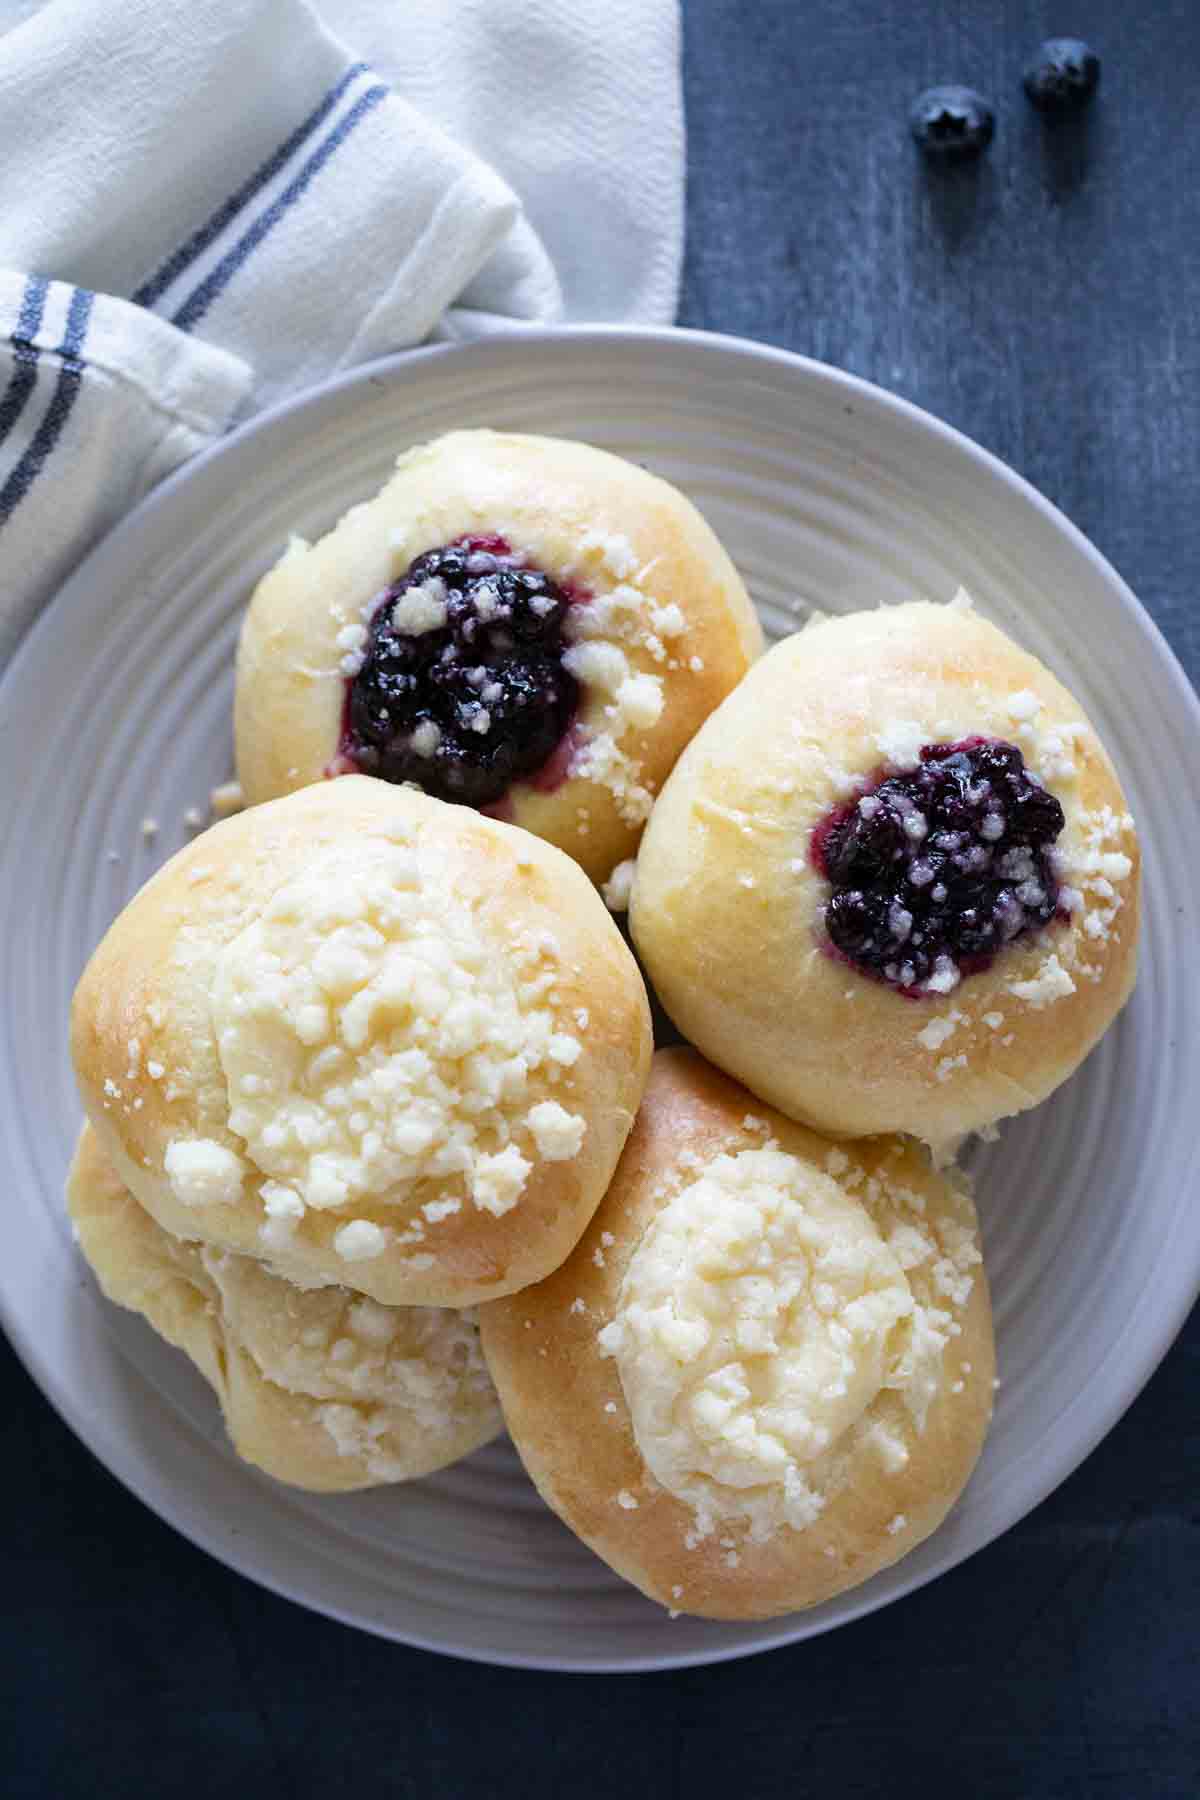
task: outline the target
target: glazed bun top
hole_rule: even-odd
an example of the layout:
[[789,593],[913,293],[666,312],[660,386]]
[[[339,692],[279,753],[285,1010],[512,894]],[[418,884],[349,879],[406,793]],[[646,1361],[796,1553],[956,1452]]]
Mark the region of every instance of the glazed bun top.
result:
[[1138,848],[1133,823],[1113,767],[1080,705],[1036,659],[964,604],[914,603],[825,620],[774,647],[700,731],[664,790],[640,851],[630,910],[633,936],[673,1020],[708,1056],[789,1114],[835,1133],[905,1130],[940,1146],[1041,1099],[1079,1063],[1124,1003],[1134,980],[1138,917]]
[[85,1106],[120,1177],[166,1230],[268,1260],[291,1280],[341,1283],[393,1304],[463,1305],[522,1286],[558,1264],[579,1235],[603,1193],[641,1097],[650,1048],[648,1008],[640,974],[595,891],[568,858],[514,828],[377,781],[349,776],[252,810],[213,828],[170,861],[119,916],[88,966],[74,998],[72,1048]]

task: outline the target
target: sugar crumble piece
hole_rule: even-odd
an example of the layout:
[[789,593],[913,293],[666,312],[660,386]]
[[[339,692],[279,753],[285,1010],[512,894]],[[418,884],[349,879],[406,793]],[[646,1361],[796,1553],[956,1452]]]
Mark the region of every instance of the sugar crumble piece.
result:
[[1045,960],[1037,975],[1028,980],[1008,983],[1008,991],[1017,998],[1023,1000],[1037,1011],[1076,992],[1075,984],[1070,975],[1060,962],[1057,954],[1052,953]]
[[215,821],[233,816],[245,809],[245,801],[241,784],[235,779],[214,787],[210,795],[210,814]]
[[898,1513],[888,1522],[886,1529],[889,1535],[896,1535],[903,1531],[907,1525],[908,1521],[905,1515]]
[[875,744],[886,762],[892,768],[900,772],[915,770],[920,762],[920,752],[926,740],[926,732],[920,724],[911,720],[897,720],[875,735]]
[[368,1220],[358,1219],[345,1224],[334,1234],[333,1243],[337,1255],[347,1262],[354,1262],[374,1259],[382,1254],[386,1248],[386,1235],[380,1227]]
[[587,1127],[582,1116],[570,1114],[557,1101],[542,1101],[531,1108],[526,1118],[527,1125],[534,1138],[539,1153],[545,1161],[569,1161],[578,1155]]
[[409,742],[410,747],[417,755],[427,759],[433,757],[442,741],[441,728],[432,720],[423,720],[418,723],[410,735]]
[[1009,717],[1016,721],[1024,722],[1033,721],[1042,710],[1042,703],[1039,697],[1030,690],[1024,689],[1009,695],[1006,709]]
[[188,831],[199,831],[203,829],[205,824],[204,815],[199,807],[193,806],[186,810],[183,816],[183,824]]
[[303,1216],[305,1208],[300,1196],[292,1189],[281,1183],[270,1181],[263,1183],[260,1194],[265,1211],[269,1219],[297,1221]]
[[511,1143],[502,1151],[477,1155],[469,1182],[471,1197],[476,1207],[497,1217],[502,1216],[517,1205],[532,1165]]
[[933,971],[924,984],[926,990],[943,994],[951,992],[961,981],[961,973],[957,965],[948,955],[942,954],[936,958]]
[[884,1424],[877,1421],[865,1432],[865,1439],[877,1453],[886,1473],[897,1473],[907,1465],[910,1459],[908,1450],[902,1439]]
[[615,914],[628,910],[635,869],[634,859],[628,859],[615,866],[607,880],[602,886],[601,893],[607,907]]
[[153,843],[157,837],[160,829],[159,822],[155,817],[147,816],[141,822],[141,835],[144,843],[148,845]]
[[917,1041],[925,1048],[932,1052],[938,1050],[954,1033],[964,1017],[959,1011],[953,1011],[948,1015],[933,1017],[917,1034]]
[[164,1169],[174,1197],[184,1206],[235,1205],[241,1198],[245,1167],[240,1157],[227,1147],[212,1139],[174,1139],[167,1145],[164,1158]]
[[616,1502],[623,1510],[637,1510],[639,1503],[635,1496],[626,1489],[621,1489],[616,1496]]
[[431,1224],[437,1224],[461,1211],[461,1200],[455,1196],[448,1196],[444,1198],[427,1202],[421,1207],[422,1217]]
[[[445,626],[447,619],[448,589],[440,576],[434,575],[423,581],[406,588],[392,604],[391,623],[395,632],[403,636],[418,636]],[[494,603],[497,597],[493,591],[481,586],[476,592],[476,609],[480,617],[486,619],[486,596],[490,590]]]

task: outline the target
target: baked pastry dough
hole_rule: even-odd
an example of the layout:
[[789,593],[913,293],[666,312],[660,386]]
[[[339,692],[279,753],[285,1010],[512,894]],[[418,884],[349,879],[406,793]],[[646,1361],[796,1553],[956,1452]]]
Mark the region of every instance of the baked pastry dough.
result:
[[[706,1056],[791,1116],[840,1135],[903,1130],[940,1146],[1042,1100],[1075,1069],[1122,1008],[1134,982],[1139,910],[1137,838],[1116,773],[1078,702],[1041,664],[961,602],[894,606],[819,622],[773,648],[694,738],[665,787],[639,852],[631,899],[630,928],[651,980],[676,1025]],[[831,933],[849,921],[842,940],[863,959],[842,952]]]
[[119,1177],[159,1223],[174,1236],[261,1258],[295,1282],[336,1282],[390,1304],[463,1306],[522,1287],[557,1266],[578,1238],[608,1184],[640,1099],[651,1049],[648,1004],[638,968],[595,890],[568,857],[513,827],[379,781],[357,776],[309,788],[214,826],[160,869],[113,924],[79,982],[72,1011],[72,1054],[86,1109]]
[[480,1309],[483,1346],[513,1440],[542,1496],[584,1541],[643,1592],[674,1610],[728,1619],[769,1617],[825,1601],[899,1559],[935,1529],[965,1485],[983,1442],[992,1407],[994,1345],[974,1210],[959,1176],[936,1173],[921,1148],[895,1136],[837,1145],[765,1108],[687,1049],[657,1054],[642,1109],[610,1190],[568,1263],[533,1289]]
[[85,1124],[68,1177],[68,1203],[82,1249],[109,1300],[143,1315],[166,1341],[185,1352],[216,1392],[237,1454],[282,1481],[317,1492],[345,1491],[416,1478],[456,1461],[496,1436],[503,1426],[498,1403],[481,1356],[474,1316],[461,1310],[386,1307],[342,1287],[297,1289],[256,1260],[172,1237],[141,1208],[111,1169],[92,1128]]
[[761,629],[740,578],[707,523],[678,491],[630,462],[581,443],[480,430],[456,432],[404,454],[387,486],[312,546],[296,539],[254,593],[239,643],[236,701],[237,772],[250,805],[351,768],[417,784],[441,798],[486,807],[566,850],[598,883],[633,852],[656,792],[696,728],[740,679],[762,646]]

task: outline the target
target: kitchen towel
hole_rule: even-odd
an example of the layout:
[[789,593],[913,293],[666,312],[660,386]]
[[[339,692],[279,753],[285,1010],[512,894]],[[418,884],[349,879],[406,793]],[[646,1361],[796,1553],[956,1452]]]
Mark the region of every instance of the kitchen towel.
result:
[[324,0],[319,16],[301,0],[51,0],[0,36],[0,662],[88,545],[164,475],[251,411],[371,357],[440,336],[571,319],[667,321],[675,314],[681,239],[683,165],[676,0]]

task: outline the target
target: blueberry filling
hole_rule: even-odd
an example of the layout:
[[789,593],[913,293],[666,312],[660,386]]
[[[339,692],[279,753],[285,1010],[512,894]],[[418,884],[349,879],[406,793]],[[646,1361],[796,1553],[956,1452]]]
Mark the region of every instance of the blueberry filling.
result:
[[971,738],[955,744],[935,743],[921,749],[919,766],[910,772],[876,779],[851,803],[828,814],[813,831],[812,860],[833,888],[824,910],[825,927],[835,951],[869,975],[903,991],[948,991],[961,976],[982,970],[1006,943],[1050,923],[1058,909],[1058,886],[1048,856],[1065,823],[1061,804],[1028,772],[1020,749],[1001,740]]
[[481,808],[499,801],[513,782],[533,775],[547,762],[571,725],[578,703],[578,684],[563,665],[565,615],[573,597],[542,571],[523,565],[499,537],[468,537],[420,556],[381,597],[371,617],[362,665],[349,682],[340,752],[361,771],[394,782],[412,782],[436,797]]

